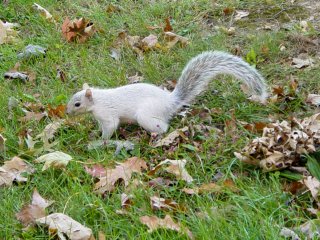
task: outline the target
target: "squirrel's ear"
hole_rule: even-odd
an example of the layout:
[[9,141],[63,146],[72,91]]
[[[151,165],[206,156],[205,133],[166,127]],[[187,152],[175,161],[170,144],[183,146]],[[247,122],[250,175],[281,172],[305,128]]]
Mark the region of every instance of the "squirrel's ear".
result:
[[92,92],[91,89],[88,88],[87,90],[86,88],[85,97],[89,99],[89,101],[92,101],[93,100],[92,96]]
[[88,84],[86,83],[84,83],[82,87],[83,90],[86,90],[90,88]]

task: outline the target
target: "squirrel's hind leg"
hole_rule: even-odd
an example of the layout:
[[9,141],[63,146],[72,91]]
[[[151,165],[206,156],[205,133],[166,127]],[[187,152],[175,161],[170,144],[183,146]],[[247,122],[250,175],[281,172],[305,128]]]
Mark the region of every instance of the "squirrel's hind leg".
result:
[[141,114],[137,116],[137,120],[138,124],[146,130],[153,133],[165,133],[167,130],[169,126],[169,124],[164,120],[156,116],[147,115],[146,113],[141,113]]

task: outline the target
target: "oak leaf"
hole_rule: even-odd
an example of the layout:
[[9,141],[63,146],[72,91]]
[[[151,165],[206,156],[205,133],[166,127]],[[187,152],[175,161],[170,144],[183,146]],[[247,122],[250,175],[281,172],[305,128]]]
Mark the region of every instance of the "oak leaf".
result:
[[124,185],[127,186],[129,185],[129,181],[131,178],[133,173],[141,173],[142,170],[147,169],[147,166],[145,162],[141,159],[136,157],[132,157],[132,158],[127,159],[127,161],[120,163],[114,168],[110,169],[106,169],[106,175],[103,177],[101,177],[99,182],[95,184],[95,185],[94,189],[96,193],[104,194],[106,192],[110,192],[114,190],[116,182],[120,181],[124,181]]
[[35,188],[33,194],[32,199],[32,203],[24,206],[22,208],[16,215],[17,219],[25,226],[34,225],[36,218],[40,218],[45,216],[45,208],[49,206],[54,202],[50,201],[49,201],[43,198]]
[[187,228],[182,227],[179,223],[175,223],[172,218],[168,215],[166,215],[164,219],[159,218],[155,216],[144,216],[140,217],[140,222],[148,226],[149,229],[148,232],[152,232],[160,228],[163,228],[172,230],[183,233],[186,233],[190,239],[194,239],[194,238],[191,231]]
[[36,219],[36,223],[40,224],[47,225],[50,233],[54,232],[58,235],[60,239],[65,239],[64,235],[65,235],[71,240],[90,240],[94,239],[92,234],[92,230],[91,229],[84,226],[70,217],[62,213],[54,213],[44,217]]
[[14,181],[17,182],[26,182],[27,180],[28,179],[20,175],[23,173],[32,173],[34,172],[34,168],[30,165],[18,157],[14,157],[13,159],[9,161],[5,161],[3,165],[0,168],[0,187],[7,186],[11,186]]

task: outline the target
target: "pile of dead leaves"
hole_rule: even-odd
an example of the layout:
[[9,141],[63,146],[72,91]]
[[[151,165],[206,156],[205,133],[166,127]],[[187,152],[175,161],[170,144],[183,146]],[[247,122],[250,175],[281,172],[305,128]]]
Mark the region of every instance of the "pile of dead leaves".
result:
[[292,165],[299,165],[302,155],[303,155],[315,152],[320,143],[320,115],[319,113],[309,117],[305,118],[301,120],[294,118],[289,122],[287,121],[277,122],[268,124],[263,130],[262,136],[253,140],[240,152],[235,152],[235,156],[242,161],[251,164],[257,165],[267,171],[268,171],[286,168]]

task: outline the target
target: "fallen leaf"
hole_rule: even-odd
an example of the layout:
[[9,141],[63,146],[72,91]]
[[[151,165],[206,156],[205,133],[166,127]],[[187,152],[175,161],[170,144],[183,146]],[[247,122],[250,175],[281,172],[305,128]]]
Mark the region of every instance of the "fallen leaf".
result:
[[296,228],[297,230],[301,232],[307,236],[307,239],[318,239],[320,235],[320,219],[313,219],[306,222],[300,226]]
[[127,76],[128,83],[131,84],[142,82],[143,82],[144,78],[143,76],[139,76],[137,72],[135,75],[131,76]]
[[101,178],[101,177],[105,177],[107,173],[107,169],[103,165],[99,164],[96,164],[89,167],[85,165],[84,168],[87,173],[94,177]]
[[171,146],[174,142],[175,144],[176,139],[181,136],[181,133],[183,133],[189,130],[187,126],[186,127],[179,129],[176,130],[170,133],[170,134],[156,142],[154,145],[154,147]]
[[167,43],[166,48],[169,49],[170,49],[178,43],[180,43],[182,47],[185,47],[189,42],[190,41],[186,38],[176,34],[172,32],[164,32],[164,37]]
[[114,59],[118,61],[119,59],[120,61],[121,55],[120,49],[116,48],[111,48],[110,51],[111,52],[110,56]]
[[81,224],[70,217],[62,213],[54,213],[44,217],[36,219],[36,223],[40,224],[47,225],[49,229],[49,233],[57,233],[60,239],[65,239],[64,235],[65,235],[71,240],[88,240],[93,239],[92,230],[82,225]]
[[191,232],[188,228],[184,228],[179,224],[175,223],[172,218],[168,215],[166,215],[164,219],[161,219],[155,216],[144,216],[140,217],[140,219],[141,223],[147,225],[149,229],[148,232],[150,232],[150,233],[158,229],[159,228],[163,228],[172,230],[183,233],[186,233],[190,239],[194,239],[194,238]]
[[318,197],[320,188],[320,182],[317,178],[310,176],[308,176],[302,180],[302,182],[310,191],[313,198],[318,201]]
[[50,141],[54,138],[55,134],[60,127],[61,127],[64,122],[63,120],[59,120],[54,122],[53,122],[47,125],[42,132],[35,137],[35,139],[41,139],[45,146],[49,146],[50,145]]
[[122,193],[121,196],[121,206],[123,209],[127,209],[133,204],[131,199],[132,199],[133,196],[131,195],[127,195],[126,193]]
[[66,166],[72,158],[71,156],[65,153],[58,151],[54,151],[56,152],[49,153],[41,156],[34,160],[37,163],[44,163],[44,165],[42,169],[42,171],[44,171],[50,167],[58,168],[62,168],[66,167]]
[[297,57],[292,59],[292,63],[293,67],[300,69],[302,68],[309,67],[313,66],[314,62],[314,60],[310,57],[304,54],[301,54]]
[[16,218],[25,226],[27,226],[34,225],[36,219],[41,218],[45,216],[45,208],[49,206],[54,202],[50,201],[49,201],[43,198],[35,188],[33,194],[32,199],[32,203],[24,206],[16,215]]
[[4,138],[0,133],[0,152],[4,152],[5,150],[5,144],[6,138]]
[[53,117],[63,118],[65,114],[66,109],[66,105],[62,104],[57,106],[58,107],[53,108],[49,103],[48,108],[48,116]]
[[26,116],[19,118],[19,121],[23,123],[29,122],[32,121],[39,121],[45,117],[47,117],[47,113],[45,112],[38,113],[32,112],[26,112]]
[[4,78],[9,79],[19,79],[24,83],[26,83],[29,79],[29,77],[27,73],[23,72],[7,72],[5,73],[4,74]]
[[148,50],[156,48],[158,43],[158,37],[156,35],[150,34],[150,35],[146,37],[141,40],[143,50],[147,51]]
[[75,19],[71,21],[67,16],[62,25],[62,34],[65,39],[69,42],[73,42],[76,41],[80,43],[82,43],[88,40],[96,31],[93,23],[88,20],[84,19],[86,18]]
[[237,10],[235,12],[236,14],[234,20],[237,21],[243,18],[248,16],[250,14],[249,11]]
[[5,161],[3,165],[0,168],[0,187],[9,186],[11,186],[14,181],[17,182],[26,182],[27,180],[28,179],[22,176],[23,173],[27,173],[29,174],[34,172],[34,168],[30,165],[18,157],[14,157],[13,159],[9,161]]
[[320,95],[318,94],[308,94],[306,101],[306,103],[309,103],[318,107],[320,106]]
[[179,204],[176,202],[172,200],[158,197],[159,196],[153,196],[151,197],[150,198],[150,203],[153,210],[175,210],[180,208]]
[[12,43],[16,41],[16,36],[17,38],[18,32],[12,28],[20,25],[15,23],[3,22],[0,19],[0,45],[6,43]]
[[35,9],[39,11],[42,16],[43,16],[48,20],[52,22],[55,22],[55,20],[54,20],[52,15],[44,8],[38,4],[36,3],[34,3],[33,6]]
[[299,236],[292,230],[288,228],[284,227],[283,227],[280,232],[280,236],[282,236],[286,238],[291,238],[293,240],[300,240]]
[[57,68],[57,73],[56,78],[61,80],[62,82],[66,82],[67,78],[65,72],[58,67]]
[[231,179],[226,179],[226,180],[220,183],[216,183],[210,182],[212,183],[207,183],[203,184],[198,187],[192,188],[183,188],[182,191],[190,195],[200,194],[213,193],[218,193],[222,192],[226,190],[229,190],[234,192],[238,192],[239,190]]
[[223,9],[224,16],[225,15],[230,15],[234,12],[234,8],[226,7],[228,8]]
[[163,32],[171,32],[173,29],[170,22],[170,17],[169,17],[165,19],[166,25],[163,30],[165,31]]
[[[100,231],[98,233],[98,240],[106,240],[106,237],[104,233]],[[93,238],[92,240],[94,240]]]
[[115,187],[116,182],[120,181],[124,181],[124,186],[128,186],[130,180],[133,173],[142,173],[140,172],[144,169],[148,169],[147,168],[146,162],[141,159],[136,157],[132,157],[132,158],[127,159],[127,161],[118,164],[115,168],[111,169],[106,169],[106,176],[102,177],[101,177],[99,182],[95,184],[94,190],[96,193],[103,194],[106,192],[111,192]]
[[21,59],[27,59],[32,57],[36,57],[43,56],[46,54],[46,48],[36,45],[28,44],[23,51],[16,56]]
[[167,159],[161,162],[152,170],[151,171],[158,169],[162,166],[165,165],[169,165],[168,167],[164,168],[164,170],[175,175],[178,178],[176,179],[181,179],[187,181],[185,182],[190,183],[194,180],[193,179],[190,175],[185,168],[185,166],[187,162],[188,161],[184,159],[182,160],[173,160]]

